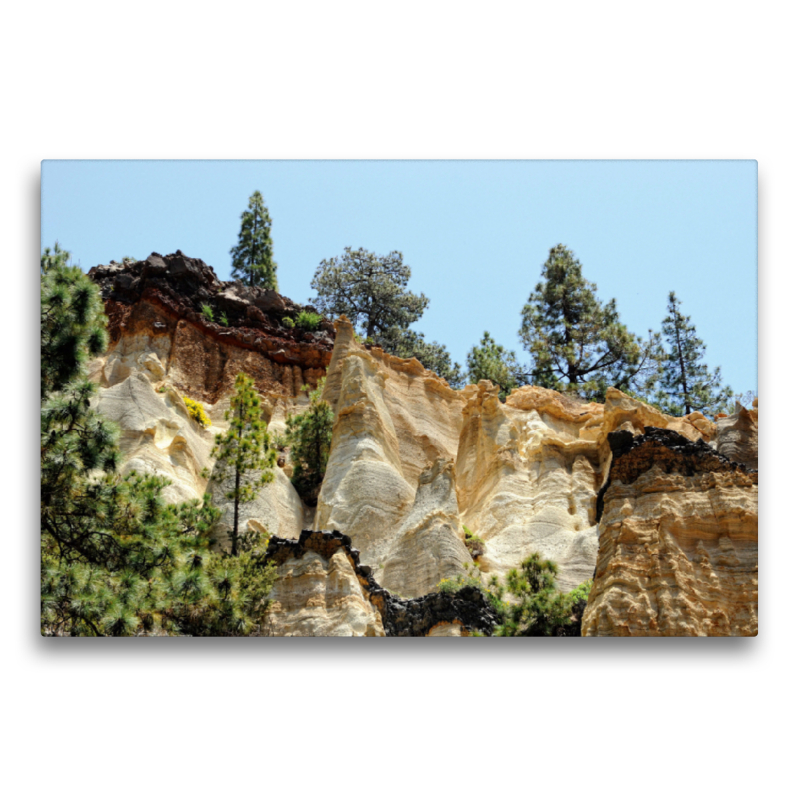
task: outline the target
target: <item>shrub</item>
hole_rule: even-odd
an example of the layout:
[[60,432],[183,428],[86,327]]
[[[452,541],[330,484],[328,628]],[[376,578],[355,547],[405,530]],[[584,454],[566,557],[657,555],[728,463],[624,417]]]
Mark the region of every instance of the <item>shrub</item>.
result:
[[214,322],[214,314],[212,309],[208,304],[203,304],[201,310],[202,316],[210,322]]
[[303,310],[298,315],[296,321],[296,325],[303,330],[308,331],[315,331],[317,330],[322,319],[322,316],[312,311]]
[[490,582],[492,593],[498,600],[502,600],[505,592],[510,593],[515,602],[503,604],[503,621],[494,634],[500,636],[579,636],[581,620],[592,581],[585,582],[569,593],[559,591],[555,579],[559,570],[554,562],[542,559],[539,553],[534,553],[523,561],[519,570],[513,569],[508,572],[503,584],[495,576]]
[[288,417],[286,423],[286,436],[290,444],[294,468],[291,481],[305,502],[314,505],[325,474],[330,449],[334,416],[330,405],[321,397],[325,381],[324,377],[318,383],[317,389],[309,393],[310,404],[307,410],[301,414]]
[[224,312],[220,314],[219,322],[222,325],[226,327],[229,326],[229,322],[226,314]]
[[447,578],[442,580],[437,584],[436,591],[445,594],[455,594],[463,588],[469,586],[480,590],[498,614],[503,616],[505,605],[500,597],[492,593],[482,581],[479,570],[476,567],[470,568],[466,562],[463,566],[469,569],[467,575],[461,575],[451,578]]
[[281,321],[282,325],[287,328],[292,329],[295,327],[295,321],[290,317],[284,317]]
[[465,533],[465,544],[474,561],[480,556],[484,555],[486,551],[485,541],[479,537],[472,533],[472,531],[464,525],[462,525]]
[[184,396],[183,399],[186,405],[188,411],[191,418],[198,422],[203,428],[207,427],[211,424],[210,420],[201,404],[191,398]]
[[160,393],[165,393],[169,390],[168,389],[166,385],[162,385],[156,390]]

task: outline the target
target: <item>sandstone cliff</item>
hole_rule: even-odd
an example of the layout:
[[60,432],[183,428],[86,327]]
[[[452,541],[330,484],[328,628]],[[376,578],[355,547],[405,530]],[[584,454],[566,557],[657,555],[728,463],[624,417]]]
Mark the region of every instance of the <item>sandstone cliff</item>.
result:
[[[559,564],[562,590],[596,576],[583,621],[583,635],[655,635],[754,634],[757,629],[757,407],[712,422],[698,413],[674,419],[611,388],[604,404],[581,402],[540,387],[517,388],[503,404],[489,381],[457,391],[414,359],[401,359],[358,343],[348,320],[323,321],[320,331],[306,334],[283,323],[301,308],[277,294],[217,280],[210,266],[179,253],[138,262],[95,267],[89,274],[100,286],[110,320],[110,350],[92,365],[93,378],[100,384],[98,408],[121,426],[125,470],[152,471],[169,477],[168,500],[180,501],[209,492],[224,514],[215,532],[224,547],[233,511],[221,484],[203,477],[215,435],[226,427],[223,417],[237,372],[245,371],[255,379],[271,432],[282,433],[286,417],[309,402],[304,391],[328,371],[324,395],[336,413],[330,459],[315,509],[304,505],[283,469],[240,513],[244,526],[270,534],[279,574],[264,631],[276,635],[462,635],[473,632],[491,633],[493,614],[479,591],[467,587],[456,596],[436,594],[437,583],[478,568],[484,581],[502,575],[535,551]],[[189,416],[183,396],[201,402],[212,422],[205,430]],[[464,525],[485,541],[485,551],[474,563],[465,543]],[[215,323],[201,313],[203,304],[212,307]]]

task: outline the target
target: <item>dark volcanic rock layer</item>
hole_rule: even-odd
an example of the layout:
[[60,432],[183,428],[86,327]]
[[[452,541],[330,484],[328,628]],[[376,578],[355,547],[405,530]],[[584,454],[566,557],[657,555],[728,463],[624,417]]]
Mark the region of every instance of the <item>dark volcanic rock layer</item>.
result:
[[291,558],[299,560],[311,550],[328,560],[340,549],[345,554],[352,566],[366,598],[379,610],[386,636],[425,637],[435,626],[445,623],[460,625],[463,629],[490,635],[499,620],[484,594],[474,587],[465,587],[453,595],[433,593],[414,599],[400,599],[378,585],[369,566],[360,564],[360,552],[352,546],[350,537],[337,532],[303,530],[298,540],[284,539],[272,537],[265,556],[279,567]]
[[[179,366],[171,382],[195,396],[212,403],[229,390],[237,370],[245,365],[261,391],[296,395],[304,382],[314,385],[329,363],[333,346],[334,327],[327,319],[322,319],[318,331],[309,332],[287,324],[286,319],[294,320],[303,307],[273,291],[246,286],[239,281],[227,282],[218,280],[212,268],[199,259],[191,258],[179,251],[165,256],[154,253],[143,261],[98,265],[87,273],[99,286],[109,320],[110,351],[132,349],[122,341],[133,337],[168,338],[166,371]],[[203,306],[212,308],[214,321],[207,319],[202,312]],[[228,325],[221,324],[224,315]]]

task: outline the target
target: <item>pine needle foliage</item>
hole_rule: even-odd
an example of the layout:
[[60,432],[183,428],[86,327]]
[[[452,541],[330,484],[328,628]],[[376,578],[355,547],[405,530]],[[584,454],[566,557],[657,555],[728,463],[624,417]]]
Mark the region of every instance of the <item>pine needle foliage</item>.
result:
[[248,208],[241,214],[241,226],[237,245],[231,249],[232,263],[232,276],[236,279],[241,279],[246,285],[260,287],[278,291],[277,266],[273,256],[273,245],[271,235],[272,221],[260,191],[255,191],[249,199]]
[[578,394],[586,399],[603,401],[606,389],[612,385],[624,391],[633,390],[642,395],[647,393],[658,365],[653,356],[657,340],[653,337],[647,345],[620,322],[615,299],[604,305],[596,295],[597,286],[583,278],[581,263],[566,246],[560,244],[551,249],[542,269],[543,281],[536,286],[522,312],[522,324],[519,334],[526,348],[533,357],[532,382],[544,387]]
[[317,388],[309,393],[310,402],[306,411],[286,418],[286,438],[290,447],[293,466],[292,482],[301,497],[307,502],[314,505],[326,471],[331,446],[334,415],[329,403],[322,398],[325,382],[324,378],[318,382]]
[[459,363],[451,361],[451,357],[445,346],[436,341],[426,341],[424,334],[395,326],[384,332],[379,333],[373,338],[372,343],[378,345],[386,352],[402,358],[416,358],[427,369],[432,371],[445,380],[454,388],[461,388],[464,384],[464,375]]
[[724,410],[733,395],[732,388],[723,385],[719,366],[711,372],[702,359],[705,354],[705,344],[697,335],[696,329],[690,318],[680,311],[681,303],[674,292],[669,292],[667,314],[662,323],[662,336],[665,347],[662,360],[663,372],[660,377],[657,401],[661,408],[673,416],[681,416],[696,411],[711,414]]
[[79,268],[68,264],[69,254],[57,245],[52,253],[47,248],[42,257],[41,294],[41,399],[63,389],[78,376],[90,357],[96,357],[104,352],[108,342],[103,304],[95,285]]
[[[490,582],[490,591],[502,608],[502,622],[495,632],[496,636],[567,636],[580,635],[580,620],[576,622],[574,618],[576,614],[582,614],[590,584],[583,584],[571,593],[564,593],[559,591],[555,580],[559,570],[555,562],[543,559],[539,553],[534,553],[523,561],[519,570],[513,569],[507,573],[503,583],[495,575]],[[510,603],[504,599],[507,593],[514,599]]]
[[310,284],[318,294],[310,303],[328,317],[344,315],[369,339],[396,326],[403,330],[421,317],[430,300],[423,294],[416,295],[406,289],[411,275],[411,268],[403,262],[402,253],[396,250],[382,257],[363,248],[355,249],[346,246],[343,256],[321,261]]
[[522,371],[514,353],[505,349],[502,345],[497,344],[487,331],[483,335],[480,344],[473,347],[467,355],[467,381],[472,384],[476,384],[481,380],[489,380],[499,388],[499,400],[504,400],[516,388],[521,384],[520,375]]
[[[41,630],[43,635],[134,635],[151,632],[178,634],[207,631],[226,636],[250,631],[258,623],[275,570],[256,560],[223,562],[223,555],[209,553],[207,533],[220,516],[207,497],[176,506],[164,503],[161,492],[169,482],[161,476],[119,475],[118,430],[90,406],[97,388],[86,379],[85,363],[104,323],[98,289],[62,257],[42,270],[42,361],[61,358],[60,363],[50,363],[43,377],[41,420]],[[71,347],[59,347],[64,338],[72,342]]]
[[225,434],[217,434],[211,456],[216,462],[214,469],[215,479],[221,482],[233,478],[233,488],[224,495],[234,502],[234,522],[231,534],[231,554],[235,556],[239,553],[239,518],[240,506],[253,500],[261,488],[273,480],[274,474],[271,468],[275,465],[277,456],[271,445],[267,427],[263,420],[259,396],[254,387],[254,381],[244,373],[239,373],[235,381],[235,392],[230,401],[230,407],[225,413],[225,418],[230,424]]

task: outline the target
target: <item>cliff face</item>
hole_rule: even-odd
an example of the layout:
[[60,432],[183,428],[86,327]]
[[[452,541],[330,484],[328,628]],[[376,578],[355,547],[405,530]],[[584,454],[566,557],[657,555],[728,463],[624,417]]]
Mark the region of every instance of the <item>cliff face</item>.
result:
[[[319,333],[304,333],[283,323],[301,308],[279,294],[218,281],[210,267],[178,253],[131,264],[94,267],[89,274],[100,285],[110,320],[110,350],[92,365],[93,377],[100,385],[98,408],[121,426],[125,470],[156,471],[172,480],[166,498],[177,502],[209,492],[224,514],[215,532],[224,547],[233,512],[222,485],[202,478],[216,433],[225,430],[224,414],[238,371],[254,377],[271,432],[282,433],[287,415],[303,409],[309,400],[302,388],[328,373],[324,396],[336,413],[330,459],[315,509],[304,505],[283,469],[240,513],[243,526],[270,534],[279,574],[264,631],[276,635],[460,635],[492,632],[494,616],[480,592],[469,587],[452,596],[435,593],[439,581],[478,569],[483,580],[502,575],[534,551],[560,564],[560,588],[567,590],[597,574],[583,620],[583,635],[652,635],[753,634],[757,628],[757,407],[714,422],[697,413],[674,419],[611,388],[604,404],[580,402],[539,386],[516,389],[503,404],[489,381],[457,391],[413,359],[401,359],[358,343],[348,320],[323,321]],[[204,430],[188,414],[183,395],[202,402],[212,425]],[[464,525],[485,541],[485,551],[474,563],[465,543]],[[217,322],[208,321],[200,310],[208,304]]]
[[701,441],[693,443],[678,434],[649,426],[640,437],[625,431],[609,435],[613,458],[608,478],[598,498],[599,542],[597,572],[582,622],[582,635],[644,636],[757,635],[758,523],[757,502],[758,472],[732,461]]

